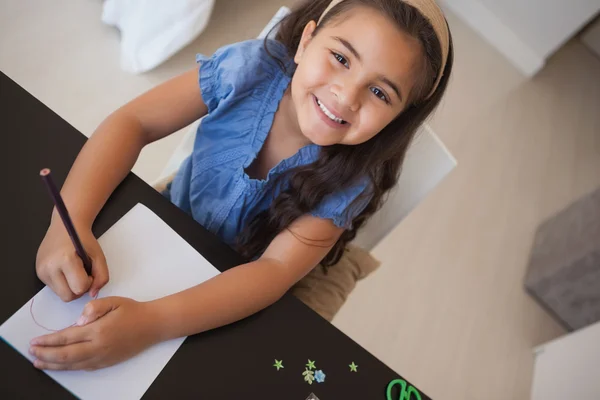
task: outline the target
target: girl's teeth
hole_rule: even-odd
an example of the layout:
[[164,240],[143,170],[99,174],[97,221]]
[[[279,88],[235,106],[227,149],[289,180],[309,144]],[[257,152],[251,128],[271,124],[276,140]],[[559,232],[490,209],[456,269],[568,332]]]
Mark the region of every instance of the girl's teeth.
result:
[[345,121],[339,118],[335,117],[335,115],[328,110],[317,98],[317,103],[322,111],[323,111],[325,115],[326,115],[332,120],[336,122],[341,124],[345,122]]

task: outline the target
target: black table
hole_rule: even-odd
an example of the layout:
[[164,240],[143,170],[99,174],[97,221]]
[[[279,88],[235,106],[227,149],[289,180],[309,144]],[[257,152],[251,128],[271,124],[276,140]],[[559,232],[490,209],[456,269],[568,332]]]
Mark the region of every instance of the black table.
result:
[[[272,306],[240,322],[188,338],[143,396],[148,399],[182,398],[209,399],[305,399],[312,392],[322,400],[361,399],[386,399],[386,387],[390,381],[400,376],[295,298],[289,294]],[[6,76],[0,72],[0,144],[3,176],[1,228],[0,324],[5,321],[43,287],[34,270],[36,252],[48,225],[52,204],[39,178],[39,169],[46,167],[51,168],[57,184],[61,184],[86,138],[66,122]],[[94,232],[98,237],[136,204],[143,203],[159,216],[219,270],[223,271],[244,262],[240,256],[133,174],[129,174],[109,200],[94,224]],[[52,399],[73,398],[69,393],[4,342],[0,341],[0,399]],[[325,382],[309,384],[303,381],[302,373],[308,359],[316,361],[316,367],[326,374]],[[274,359],[283,360],[284,369],[277,371],[273,366]],[[358,365],[358,372],[351,372],[349,366],[352,361]],[[399,399],[395,389],[393,399]]]

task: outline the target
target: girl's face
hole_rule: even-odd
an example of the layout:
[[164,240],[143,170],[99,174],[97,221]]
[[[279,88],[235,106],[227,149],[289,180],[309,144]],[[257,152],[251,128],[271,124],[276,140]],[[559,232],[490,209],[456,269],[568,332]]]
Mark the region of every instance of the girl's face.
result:
[[294,60],[298,65],[291,83],[291,96],[300,131],[310,142],[323,146],[338,144],[355,145],[367,141],[378,133],[405,108],[419,68],[422,50],[419,42],[401,31],[387,18],[371,8],[358,7],[339,16],[313,36],[317,24],[313,21],[307,24]]

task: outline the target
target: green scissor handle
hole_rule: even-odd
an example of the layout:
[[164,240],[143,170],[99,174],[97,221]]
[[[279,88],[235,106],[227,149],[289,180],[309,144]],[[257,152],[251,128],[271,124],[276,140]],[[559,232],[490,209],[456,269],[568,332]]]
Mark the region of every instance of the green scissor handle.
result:
[[395,379],[388,384],[386,392],[387,400],[396,400],[392,398],[392,389],[397,385],[401,386],[400,394],[397,400],[410,400],[412,399],[421,400],[420,393],[412,386],[407,386],[407,382],[401,379]]

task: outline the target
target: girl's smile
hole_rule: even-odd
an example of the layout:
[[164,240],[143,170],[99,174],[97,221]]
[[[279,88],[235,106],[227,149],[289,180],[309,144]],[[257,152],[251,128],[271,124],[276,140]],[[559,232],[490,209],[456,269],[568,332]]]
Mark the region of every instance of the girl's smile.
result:
[[345,120],[341,117],[341,113],[336,111],[332,106],[328,107],[315,96],[313,94],[314,103],[316,112],[319,117],[330,127],[334,129],[345,129],[349,128],[350,124]]

